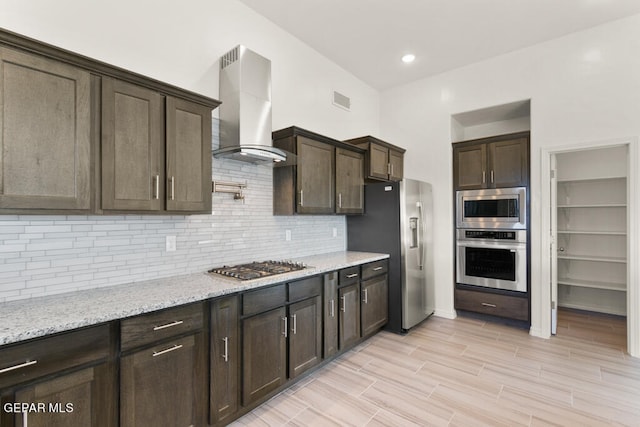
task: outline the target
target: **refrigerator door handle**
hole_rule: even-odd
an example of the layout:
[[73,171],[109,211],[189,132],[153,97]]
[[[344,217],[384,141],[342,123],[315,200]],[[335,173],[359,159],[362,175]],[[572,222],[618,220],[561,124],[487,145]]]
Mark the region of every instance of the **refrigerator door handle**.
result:
[[424,250],[423,233],[421,233],[422,227],[423,218],[422,203],[418,202],[417,204],[418,212],[419,212],[418,217],[417,231],[418,239],[418,252],[417,250],[418,256],[418,264],[419,270],[423,270],[424,258]]

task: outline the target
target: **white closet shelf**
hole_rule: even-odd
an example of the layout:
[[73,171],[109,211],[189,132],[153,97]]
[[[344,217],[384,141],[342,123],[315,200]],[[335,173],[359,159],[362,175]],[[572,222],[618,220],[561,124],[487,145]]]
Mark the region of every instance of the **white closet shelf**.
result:
[[591,261],[599,262],[622,263],[626,263],[626,257],[615,257],[599,256],[587,255],[583,255],[561,254],[563,255],[558,255],[558,259],[570,260]]
[[626,283],[616,283],[608,282],[594,281],[564,277],[565,278],[558,278],[558,284],[561,285],[579,287],[607,290],[625,292],[626,290]]
[[556,181],[559,183],[579,183],[600,182],[604,182],[616,180],[626,180],[626,176],[606,176],[608,177],[590,178],[563,179],[560,178]]
[[583,208],[625,208],[628,206],[623,203],[615,203],[605,204],[601,203],[599,204],[570,204],[558,205],[557,207],[560,209]]
[[602,313],[622,316],[626,316],[626,309],[621,308],[618,306],[611,305],[609,306],[598,304],[574,303],[565,301],[563,302],[559,302],[558,306],[572,309]]
[[604,231],[584,230],[558,230],[557,233],[560,234],[564,234],[587,235],[603,235],[622,236],[626,236],[626,231]]

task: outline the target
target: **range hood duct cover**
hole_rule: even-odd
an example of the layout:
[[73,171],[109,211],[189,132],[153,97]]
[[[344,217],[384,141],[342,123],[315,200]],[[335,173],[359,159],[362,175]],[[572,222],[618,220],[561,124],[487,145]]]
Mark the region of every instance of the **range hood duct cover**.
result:
[[271,103],[271,61],[243,46],[239,45],[221,57],[220,64],[220,90],[219,97],[222,102],[219,108],[220,126],[220,148],[212,153],[215,158],[230,158],[255,163],[265,163],[284,162],[287,158],[287,153],[272,146]]

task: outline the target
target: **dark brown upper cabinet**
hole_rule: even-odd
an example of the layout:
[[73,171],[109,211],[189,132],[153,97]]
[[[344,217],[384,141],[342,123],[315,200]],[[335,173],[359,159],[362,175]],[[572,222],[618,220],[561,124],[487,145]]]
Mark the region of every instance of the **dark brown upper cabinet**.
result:
[[371,136],[365,136],[344,141],[345,142],[361,148],[365,150],[365,179],[375,181],[399,181],[403,179],[403,158],[406,150]]
[[90,211],[91,204],[91,78],[88,72],[64,63],[0,46],[0,174],[0,212],[11,213],[13,209]]
[[219,105],[218,101],[82,56],[0,29],[0,151],[0,213],[24,214],[123,213],[206,213],[211,211],[211,111]]
[[529,132],[518,133],[457,143],[453,143],[453,158],[454,190],[463,190],[528,186],[529,180]]
[[362,213],[363,205],[362,188],[363,184],[361,158],[363,151],[357,148],[333,139],[296,127],[292,127],[273,132],[273,145],[296,155],[295,163],[288,161],[274,168],[273,180],[274,184],[274,215],[309,214]]
[[364,209],[364,179],[363,175],[364,163],[364,154],[341,148],[336,148],[336,213],[341,214],[353,214],[362,213]]

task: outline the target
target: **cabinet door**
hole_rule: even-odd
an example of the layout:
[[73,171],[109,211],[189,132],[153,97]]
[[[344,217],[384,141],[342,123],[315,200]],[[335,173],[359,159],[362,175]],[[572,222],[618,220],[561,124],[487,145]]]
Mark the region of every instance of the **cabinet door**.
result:
[[370,143],[368,153],[369,157],[368,164],[368,178],[386,181],[389,177],[389,150],[385,147],[374,143]]
[[210,424],[222,423],[237,413],[239,400],[239,368],[240,356],[239,351],[238,300],[237,295],[226,298],[213,300],[211,310],[211,332],[210,359],[211,365]]
[[401,181],[403,178],[403,158],[404,154],[401,152],[389,149],[389,158],[390,168],[389,181]]
[[104,384],[110,380],[106,377],[109,371],[104,363],[99,365],[86,368],[61,375],[51,379],[40,381],[18,390],[12,395],[3,396],[2,401],[3,406],[15,402],[42,405],[43,411],[11,414],[4,410],[0,416],[0,425],[4,426],[27,427],[73,427],[80,426],[101,427],[113,426],[115,422],[114,411],[108,410],[115,407],[108,404],[106,399],[114,399],[113,395],[101,394],[104,389]]
[[61,209],[90,210],[90,186],[91,160],[90,137],[91,128],[90,109],[90,77],[89,73],[62,63],[0,47],[0,209]]
[[211,109],[194,103],[167,96],[166,103],[166,173],[167,177],[166,206],[168,211],[198,212],[211,213],[211,180],[212,176],[211,161]]
[[323,310],[324,324],[324,357],[326,358],[335,354],[338,350],[338,294],[337,290],[338,274],[337,272],[332,272],[324,275],[324,306]]
[[334,213],[335,161],[335,146],[315,141],[305,137],[297,136],[297,213],[326,214]]
[[489,181],[489,185],[496,188],[505,187],[527,186],[529,165],[528,156],[528,142],[527,138],[517,138],[519,139],[500,141],[488,144],[489,158],[491,163]]
[[108,210],[125,210],[156,211],[164,209],[165,187],[164,182],[164,118],[163,97],[154,91],[110,78],[104,77],[102,82],[102,208]]
[[479,144],[461,147],[454,147],[453,151],[454,173],[454,186],[456,190],[463,190],[487,188],[487,157],[485,144]]
[[361,308],[362,320],[362,336],[367,336],[375,332],[387,323],[388,319],[388,279],[386,274],[366,281],[362,282]]
[[364,210],[364,178],[363,174],[364,162],[364,158],[363,154],[340,148],[336,148],[336,213],[341,214],[349,214],[362,213]]
[[262,398],[286,382],[286,348],[287,320],[285,307],[281,307],[270,311],[244,319],[242,323],[243,344],[242,348],[243,358],[242,403],[246,406]]
[[340,308],[339,319],[339,346],[341,350],[346,348],[352,345],[358,341],[360,337],[360,288],[359,284],[353,284],[339,289]]
[[289,307],[289,377],[294,378],[321,362],[322,358],[322,331],[321,300],[320,295],[294,304]]
[[203,404],[206,399],[205,355],[202,344],[203,334],[199,333],[173,340],[142,350],[121,358],[121,366],[120,426],[125,427],[150,426],[197,426],[206,424],[205,409]]

